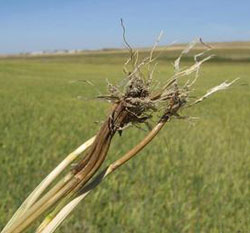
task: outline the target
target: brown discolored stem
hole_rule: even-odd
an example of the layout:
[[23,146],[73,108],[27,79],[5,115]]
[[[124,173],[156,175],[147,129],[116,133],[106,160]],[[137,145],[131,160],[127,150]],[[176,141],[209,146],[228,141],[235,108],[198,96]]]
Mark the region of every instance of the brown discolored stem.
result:
[[[164,114],[160,121],[158,123],[143,140],[139,143],[132,149],[129,151],[122,157],[111,164],[105,169],[96,176],[92,182],[85,186],[79,184],[79,188],[77,188],[74,193],[78,192],[78,200],[73,208],[75,208],[78,203],[88,195],[91,191],[92,190],[102,182],[104,178],[113,172],[132,158],[137,154],[154,139],[154,137],[158,134],[165,124],[170,118],[172,114],[173,113],[167,112],[169,113]],[[53,222],[57,220],[52,218],[57,218],[56,214],[60,215],[59,211],[62,211],[62,207],[67,203],[65,201],[64,203],[60,203],[60,204],[59,208],[58,208],[51,213],[50,218],[51,219],[46,219],[43,223],[39,228],[37,232],[47,232],[48,229],[50,229],[49,232],[52,232],[51,229],[56,229],[54,228],[54,224]],[[60,221],[57,225],[61,223],[62,222],[64,218],[60,220]],[[67,208],[67,206],[63,208],[63,209]],[[66,217],[71,211],[65,216]],[[69,205],[71,204],[70,202]],[[51,220],[53,221],[52,223]]]
[[168,113],[166,114],[164,114],[164,115],[158,123],[143,140],[139,143],[132,149],[129,151],[123,156],[122,157],[111,164],[98,175],[97,176],[94,180],[82,189],[79,194],[87,193],[88,192],[94,188],[108,175],[124,164],[129,160],[135,156],[137,154],[145,147],[149,144],[160,131],[168,120],[170,120],[170,118],[172,114]]
[[119,104],[115,105],[113,110],[110,116],[104,123],[98,133],[86,157],[72,170],[73,178],[60,189],[53,197],[46,195],[40,200],[31,207],[28,212],[21,217],[18,221],[9,228],[7,232],[13,232],[17,233],[22,231],[26,228],[33,222],[42,214],[62,198],[69,194],[73,191],[77,191],[81,187],[88,182],[88,181],[96,172],[100,167],[105,159],[112,139],[115,133],[118,129],[124,125],[128,117],[128,113],[125,109],[124,103],[120,102]]

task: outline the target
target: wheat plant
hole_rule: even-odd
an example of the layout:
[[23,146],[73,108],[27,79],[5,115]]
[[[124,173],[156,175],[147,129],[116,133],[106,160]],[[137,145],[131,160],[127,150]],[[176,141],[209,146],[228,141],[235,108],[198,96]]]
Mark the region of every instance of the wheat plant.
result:
[[[200,40],[195,40],[184,49],[178,58],[174,61],[174,72],[172,77],[166,77],[166,82],[160,83],[154,76],[154,72],[157,68],[157,56],[155,56],[155,50],[161,38],[162,34],[161,32],[148,56],[142,59],[139,58],[139,52],[134,50],[126,40],[125,28],[121,20],[123,31],[123,39],[129,51],[129,58],[125,63],[123,69],[125,77],[120,84],[115,84],[107,83],[108,94],[97,97],[109,102],[112,106],[110,113],[94,137],[84,143],[65,158],[34,190],[23,203],[10,220],[1,233],[17,233],[22,232],[38,219],[46,213],[46,217],[37,229],[37,232],[42,233],[54,232],[60,224],[86,196],[108,176],[137,154],[153,140],[167,122],[174,118],[181,119],[189,119],[189,117],[185,117],[179,112],[202,102],[211,95],[218,91],[226,89],[236,81],[236,79],[231,82],[224,82],[211,89],[204,95],[193,99],[194,91],[193,87],[199,77],[199,72],[202,64],[213,57],[205,54],[212,49]],[[140,127],[144,124],[148,129],[148,133],[143,140],[119,159],[113,162],[96,175],[105,160],[112,142],[113,137],[117,132],[121,135],[124,130],[130,126]],[[201,43],[204,47],[204,52],[198,54],[194,56],[194,62],[191,66],[182,68],[181,65],[181,58],[191,50],[197,43]],[[68,171],[67,167],[77,160],[77,164]],[[62,172],[67,173],[58,180],[58,177]],[[157,122],[152,126],[151,118]]]

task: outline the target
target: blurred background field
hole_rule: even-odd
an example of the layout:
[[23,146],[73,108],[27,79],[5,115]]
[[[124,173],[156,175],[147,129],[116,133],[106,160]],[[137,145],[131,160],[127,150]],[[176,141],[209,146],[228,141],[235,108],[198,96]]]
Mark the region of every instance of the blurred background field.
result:
[[[156,140],[135,158],[111,176],[89,196],[59,228],[58,232],[87,232],[91,233],[130,232],[167,232],[171,233],[200,232],[248,232],[250,228],[250,96],[249,88],[250,80],[250,50],[249,43],[238,43],[215,47],[214,52],[217,56],[202,66],[200,79],[197,83],[198,94],[202,94],[208,89],[226,80],[232,80],[240,76],[240,81],[227,91],[218,93],[203,103],[183,112],[182,114],[201,118],[193,124],[183,120],[174,120],[167,124]],[[106,79],[116,84],[123,78],[122,68],[127,56],[125,51],[112,51],[90,52],[73,55],[33,56],[15,56],[0,59],[0,183],[0,230],[24,199],[55,165],[71,151],[94,134],[109,112],[109,105],[95,99],[99,92],[104,94],[106,90]],[[119,157],[139,141],[147,133],[135,128],[130,128],[123,133],[122,137],[116,136],[105,164]],[[172,63],[183,48],[169,49],[160,48],[159,64],[155,77],[163,81],[168,79],[173,72]],[[90,86],[76,80],[88,80],[94,83],[95,87]],[[184,58],[183,67],[191,62],[191,56]],[[147,52],[141,50],[142,57]]]

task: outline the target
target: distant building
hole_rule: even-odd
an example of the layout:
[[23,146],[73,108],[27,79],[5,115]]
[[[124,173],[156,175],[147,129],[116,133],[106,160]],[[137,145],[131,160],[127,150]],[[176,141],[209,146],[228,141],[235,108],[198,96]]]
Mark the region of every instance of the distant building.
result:
[[30,52],[30,55],[40,55],[44,54],[44,51],[33,51],[35,52]]

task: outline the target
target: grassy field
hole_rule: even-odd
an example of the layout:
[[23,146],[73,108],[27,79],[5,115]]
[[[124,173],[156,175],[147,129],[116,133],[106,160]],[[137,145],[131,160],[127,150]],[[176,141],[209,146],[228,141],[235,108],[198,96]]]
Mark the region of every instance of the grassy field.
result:
[[[201,93],[225,80],[231,80],[237,77],[241,77],[240,81],[227,91],[218,93],[203,103],[182,114],[201,118],[194,125],[182,120],[174,120],[167,124],[155,141],[141,153],[104,182],[76,209],[68,220],[59,228],[58,232],[118,233],[122,232],[191,233],[202,232],[225,233],[250,232],[250,94],[249,90],[250,78],[250,49],[232,49],[216,49],[217,58],[203,66],[200,79],[196,87]],[[27,195],[63,157],[83,142],[94,135],[101,123],[109,113],[109,105],[94,98],[99,92],[106,93],[106,78],[113,82],[119,82],[123,76],[121,70],[127,54],[117,53],[99,53],[83,55],[8,58],[0,59],[0,182],[0,230]],[[115,136],[106,164],[122,155],[146,134],[135,128],[126,130],[122,137]],[[157,77],[162,80],[167,79],[173,72],[171,63],[180,51],[163,52],[159,60]],[[87,79],[95,83],[96,88],[74,81]],[[188,57],[183,65],[190,62]]]

